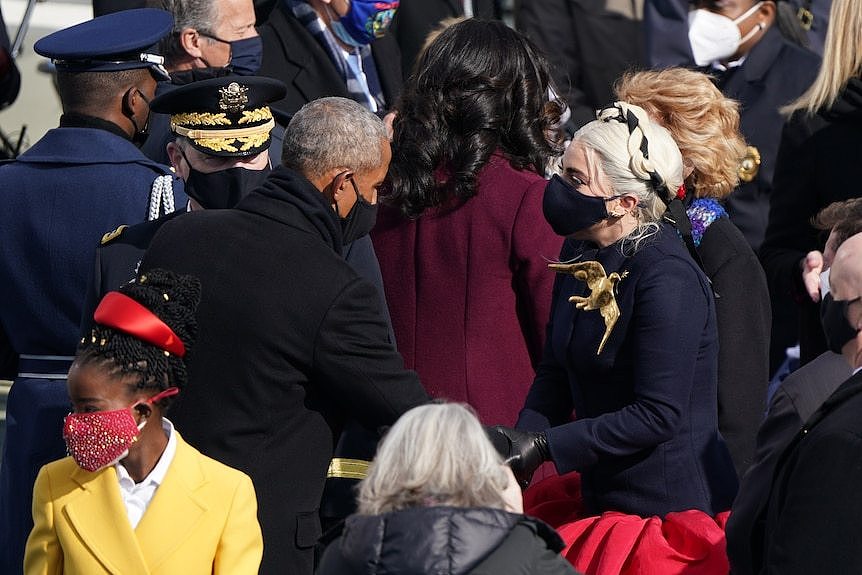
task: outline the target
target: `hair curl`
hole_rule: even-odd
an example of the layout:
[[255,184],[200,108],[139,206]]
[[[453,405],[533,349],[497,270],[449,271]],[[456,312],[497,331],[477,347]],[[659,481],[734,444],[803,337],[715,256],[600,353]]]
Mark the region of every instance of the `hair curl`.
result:
[[402,93],[394,123],[393,158],[389,171],[390,189],[388,200],[409,217],[418,217],[428,208],[461,204],[475,195],[477,174],[495,150],[502,150],[514,168],[543,174],[549,159],[563,150],[558,125],[564,106],[559,100],[549,101],[550,76],[546,60],[527,38],[500,22],[469,19],[454,24],[441,32],[422,54]]
[[438,506],[507,508],[502,494],[508,483],[502,460],[470,407],[461,403],[421,405],[403,414],[387,433],[380,445],[367,477],[360,483],[358,497],[358,513],[375,515],[413,507]]
[[693,192],[696,197],[724,198],[734,190],[739,180],[738,169],[746,151],[746,144],[739,130],[740,123],[739,104],[735,101],[725,97],[706,74],[681,68],[669,68],[664,70],[627,73],[614,85],[618,99],[640,106],[656,121],[670,131],[684,158],[684,163],[692,167]]
[[108,370],[113,375],[137,377],[135,387],[139,389],[152,388],[163,390],[172,387],[182,388],[187,382],[186,359],[197,337],[197,324],[195,313],[201,294],[201,286],[198,278],[188,275],[181,275],[167,270],[153,269],[135,281],[121,287],[119,292],[135,300],[149,310],[166,324],[184,344],[187,353],[183,358],[170,354],[155,346],[126,333],[96,323],[89,336],[82,339],[75,362],[80,365],[95,364]]

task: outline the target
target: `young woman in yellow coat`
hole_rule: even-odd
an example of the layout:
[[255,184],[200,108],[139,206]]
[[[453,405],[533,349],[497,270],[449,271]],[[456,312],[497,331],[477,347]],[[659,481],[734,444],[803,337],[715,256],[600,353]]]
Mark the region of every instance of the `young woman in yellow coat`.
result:
[[197,335],[194,312],[201,295],[197,279],[155,269],[135,282],[105,296],[94,314],[96,327],[82,342],[68,376],[68,387],[73,409],[64,422],[63,435],[71,456],[43,466],[35,485],[33,505],[34,526],[27,543],[24,565],[25,574],[113,574],[132,575],[257,574],[263,546],[256,514],[256,496],[248,476],[205,456],[186,443],[163,414],[170,400],[186,384],[185,355]]

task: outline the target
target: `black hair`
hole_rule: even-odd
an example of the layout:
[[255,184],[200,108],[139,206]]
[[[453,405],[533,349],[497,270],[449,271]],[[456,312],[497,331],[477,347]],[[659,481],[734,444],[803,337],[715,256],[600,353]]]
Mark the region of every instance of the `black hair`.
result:
[[153,74],[147,67],[127,70],[102,72],[79,72],[68,70],[57,70],[57,87],[64,113],[74,112],[81,113],[110,109],[116,106],[115,102],[118,96],[131,85],[140,83]]
[[111,374],[136,377],[135,388],[140,389],[155,389],[162,390],[172,387],[182,388],[187,382],[186,360],[197,336],[197,324],[195,311],[200,300],[201,288],[199,280],[194,276],[177,274],[168,270],[154,269],[122,287],[118,291],[140,303],[165,323],[184,344],[187,354],[182,358],[126,333],[97,323],[90,334],[81,340],[76,359],[78,365],[95,364],[109,370]]
[[449,26],[424,50],[403,90],[394,124],[393,157],[389,172],[388,202],[398,206],[404,215],[417,218],[427,208],[460,204],[475,195],[476,176],[495,150],[502,149],[515,169],[528,169],[542,175],[551,156],[562,153],[561,133],[557,127],[565,106],[558,100],[549,101],[550,74],[546,60],[530,40],[501,22],[468,19]]

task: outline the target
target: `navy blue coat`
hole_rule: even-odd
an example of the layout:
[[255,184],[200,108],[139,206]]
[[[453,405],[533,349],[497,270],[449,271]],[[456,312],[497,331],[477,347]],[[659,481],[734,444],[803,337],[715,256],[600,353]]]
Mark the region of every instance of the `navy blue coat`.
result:
[[[557,278],[545,354],[519,420],[518,428],[547,431],[551,455],[560,473],[581,471],[584,502],[592,513],[613,510],[647,516],[695,508],[710,513],[729,509],[738,485],[733,465],[717,427],[717,361],[718,345],[714,300],[708,283],[674,230],[662,224],[660,231],[642,243],[633,256],[624,256],[618,243],[599,250],[588,244],[567,240],[560,260],[600,261],[608,274],[629,272],[617,285],[617,301],[621,314],[601,354],[596,353],[606,325],[598,311],[579,311],[567,299],[572,295],[586,295],[586,284],[563,273]],[[570,421],[573,409],[578,419]]]
[[[79,327],[85,291],[94,260],[94,250],[104,233],[123,224],[134,224],[146,220],[151,189],[155,178],[170,173],[169,168],[149,160],[131,142],[105,130],[89,128],[60,128],[51,130],[15,162],[0,168],[0,193],[4,207],[0,214],[2,237],[0,244],[0,321],[17,353],[73,355],[79,338]],[[181,208],[188,202],[179,179],[174,178],[175,204]]]
[[[21,571],[24,543],[32,525],[30,502],[34,480],[41,466],[66,454],[61,436],[62,418],[70,410],[64,377],[70,361],[59,358],[73,356],[79,339],[79,326],[87,281],[93,267],[94,249],[105,232],[122,224],[142,222],[147,218],[151,191],[155,177],[170,174],[169,169],[146,158],[129,140],[103,129],[63,127],[51,130],[15,162],[0,167],[0,235],[0,326],[15,354],[56,357],[48,362],[22,357],[18,369],[23,373],[38,373],[41,378],[17,377],[8,398],[5,447],[0,482],[0,572],[10,575]],[[184,206],[187,201],[179,180],[174,179],[176,205]]]

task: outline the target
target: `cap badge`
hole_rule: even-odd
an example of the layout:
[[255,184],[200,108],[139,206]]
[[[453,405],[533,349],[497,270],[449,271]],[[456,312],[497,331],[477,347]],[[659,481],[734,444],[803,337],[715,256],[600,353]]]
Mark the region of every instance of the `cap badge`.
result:
[[247,96],[248,88],[232,81],[228,86],[224,87],[219,90],[221,96],[219,102],[219,109],[232,113],[239,113],[249,101]]

